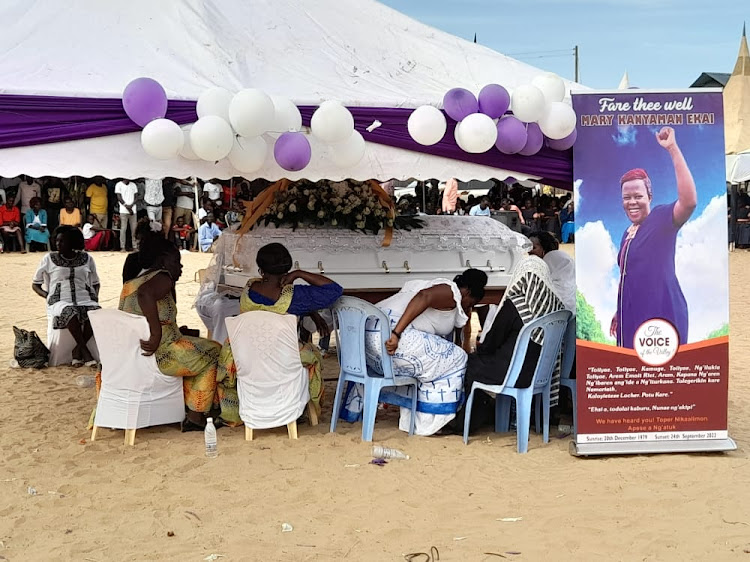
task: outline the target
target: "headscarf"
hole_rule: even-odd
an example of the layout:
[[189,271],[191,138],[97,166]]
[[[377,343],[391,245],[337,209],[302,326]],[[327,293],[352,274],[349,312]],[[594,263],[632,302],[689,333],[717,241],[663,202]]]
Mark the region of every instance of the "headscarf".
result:
[[558,297],[562,302],[565,308],[576,315],[576,289],[575,266],[573,258],[566,253],[560,250],[555,250],[546,253],[543,259],[549,269],[553,289]]
[[[497,313],[504,305],[506,300],[510,300],[515,307],[522,321],[524,326],[545,315],[564,309],[564,306],[553,290],[548,266],[538,256],[526,256],[515,267],[510,283],[507,287],[499,306],[491,312],[492,318],[488,320],[482,334],[482,341],[491,328]],[[531,340],[540,345],[543,341],[543,330],[538,329],[531,336]]]

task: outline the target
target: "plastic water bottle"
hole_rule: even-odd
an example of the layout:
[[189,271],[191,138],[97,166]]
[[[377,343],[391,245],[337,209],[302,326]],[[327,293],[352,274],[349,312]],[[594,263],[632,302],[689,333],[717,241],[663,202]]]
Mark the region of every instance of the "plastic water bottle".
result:
[[205,450],[206,457],[213,458],[218,456],[216,429],[213,422],[213,418],[208,418],[206,424],[204,432]]
[[410,457],[397,449],[385,447],[381,445],[374,445],[372,449],[372,454],[373,458],[390,459],[398,459],[409,460]]
[[75,380],[77,386],[84,388],[89,388],[95,386],[96,382],[96,377],[93,375],[79,375]]

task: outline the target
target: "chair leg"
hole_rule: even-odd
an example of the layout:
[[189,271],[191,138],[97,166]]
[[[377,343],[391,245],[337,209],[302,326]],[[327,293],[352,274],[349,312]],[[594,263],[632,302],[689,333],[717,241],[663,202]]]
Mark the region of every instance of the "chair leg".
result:
[[551,400],[549,391],[542,393],[540,402],[541,402],[543,421],[543,439],[544,443],[549,443],[549,430],[550,408],[550,404]]
[[362,441],[371,442],[373,438],[375,420],[377,412],[377,408],[380,392],[380,386],[376,383],[370,382],[370,377],[368,377],[368,382],[365,383],[363,411],[362,426]]
[[291,422],[287,425],[287,426],[289,437],[289,438],[294,440],[298,439],[297,430],[297,425],[296,420]]
[[463,433],[463,441],[466,446],[468,444],[471,413],[472,408],[475,389],[472,383],[472,387],[471,389],[465,405],[465,417]]
[[96,436],[98,431],[98,426],[94,425],[92,429],[92,431],[90,441],[93,442],[96,440]]
[[311,400],[308,404],[308,416],[310,425],[313,427],[317,426],[319,422],[317,412],[314,404]]
[[134,446],[135,437],[136,433],[136,429],[126,429],[125,432],[125,437],[124,441],[125,445]]
[[410,436],[414,434],[415,428],[416,416],[417,410],[418,388],[417,383],[413,387],[414,391],[413,392],[411,412],[411,417],[409,433]]
[[570,388],[572,401],[573,415],[573,430],[574,436],[577,436],[577,404],[576,397],[577,393],[577,389],[574,385],[574,387]]
[[331,417],[330,432],[335,432],[338,420],[343,392],[343,388],[346,383],[345,377],[340,373],[333,405],[333,409]]
[[516,402],[517,412],[516,424],[517,426],[517,449],[519,453],[526,453],[528,450],[530,420],[532,397],[527,394],[519,397]]
[[510,429],[510,419],[512,400],[510,396],[498,394],[495,399],[495,432],[500,433],[507,433]]
[[537,434],[540,433],[540,429],[541,421],[540,422],[542,404],[541,395],[536,394],[533,399],[534,404],[535,420],[535,431]]
[[248,441],[252,441],[253,439],[253,429],[246,425],[245,426],[245,440]]

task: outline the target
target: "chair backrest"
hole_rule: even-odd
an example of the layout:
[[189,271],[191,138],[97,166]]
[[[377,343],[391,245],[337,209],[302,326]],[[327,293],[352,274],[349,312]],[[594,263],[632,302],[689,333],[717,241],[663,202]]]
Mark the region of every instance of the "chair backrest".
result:
[[240,406],[240,417],[251,428],[266,428],[282,426],[297,419],[309,400],[309,380],[307,372],[301,363],[297,330],[297,320],[296,316],[265,311],[250,311],[235,317],[228,317],[225,321],[237,370],[237,383]]
[[515,386],[523,366],[531,336],[534,330],[539,329],[543,330],[544,337],[541,351],[530,387],[535,388],[540,388],[550,383],[556,362],[559,356],[562,340],[572,313],[567,310],[561,310],[544,316],[524,326],[518,336],[505,384],[507,386]]
[[368,302],[358,298],[349,296],[342,296],[333,307],[334,315],[334,325],[336,332],[339,361],[343,373],[360,376],[365,376],[368,372],[366,362],[365,341],[367,330],[368,319],[373,319],[370,323],[371,329],[379,331],[380,339],[380,353],[383,375],[387,379],[393,379],[392,359],[385,349],[385,343],[391,336],[390,320],[386,314],[375,306]]
[[572,367],[575,359],[576,347],[576,316],[572,316],[568,322],[562,345],[561,379],[567,379],[571,378]]
[[143,356],[140,346],[140,340],[149,338],[149,327],[145,317],[131,314],[113,309],[90,310],[88,315],[99,351],[102,368],[102,384],[123,391],[145,392],[151,390],[154,384],[154,375],[161,375],[154,356]]

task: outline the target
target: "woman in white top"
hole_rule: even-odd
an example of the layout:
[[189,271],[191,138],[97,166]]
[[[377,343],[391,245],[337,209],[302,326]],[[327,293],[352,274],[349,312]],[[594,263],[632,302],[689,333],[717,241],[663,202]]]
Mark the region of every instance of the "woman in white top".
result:
[[[84,251],[84,240],[81,231],[74,227],[65,225],[57,228],[55,237],[58,251],[47,253],[43,258],[32,280],[32,287],[35,293],[45,298],[47,302],[47,313],[52,319],[54,329],[68,329],[77,344],[73,351],[72,366],[97,366],[86,344],[93,335],[88,316],[88,311],[100,308],[98,301],[100,282],[93,258]],[[45,284],[47,289],[42,289]]]
[[571,311],[575,316],[576,312],[576,288],[575,265],[573,258],[563,251],[559,250],[552,250],[544,254],[543,260],[549,266],[552,288],[567,310]]
[[[472,307],[483,298],[488,275],[476,269],[469,269],[454,279],[416,280],[408,282],[399,293],[376,305],[387,314],[391,321],[392,335],[385,345],[389,354],[393,356],[394,375],[415,377],[419,381],[415,433],[421,435],[433,435],[452,419],[463,400],[463,379],[467,361],[467,352],[451,342],[454,330],[465,326],[469,319]],[[409,431],[412,387],[399,387],[392,392],[384,392],[381,396],[384,401],[401,405],[399,429]],[[375,372],[382,372],[381,347],[377,321],[369,320],[365,344],[368,363]],[[347,422],[358,419],[362,409],[362,389],[353,384],[347,393],[341,415]]]

